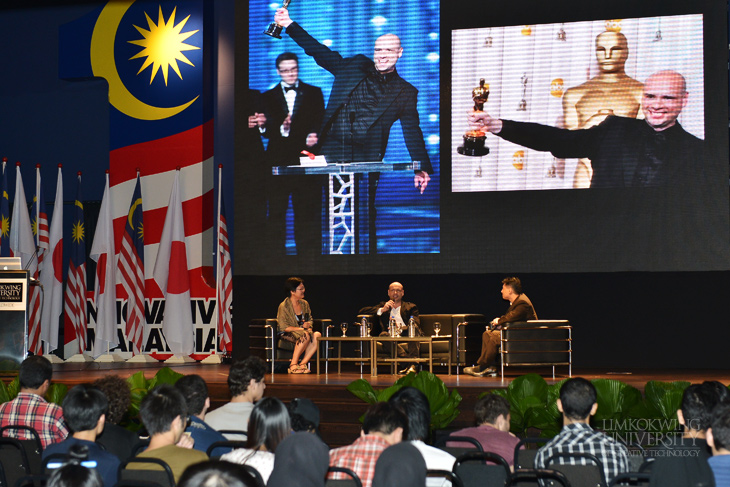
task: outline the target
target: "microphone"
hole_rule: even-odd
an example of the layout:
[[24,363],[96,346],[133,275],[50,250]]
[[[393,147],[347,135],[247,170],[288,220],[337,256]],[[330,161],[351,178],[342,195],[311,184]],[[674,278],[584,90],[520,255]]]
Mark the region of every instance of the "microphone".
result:
[[36,246],[35,250],[31,257],[31,258],[23,268],[22,270],[28,270],[34,259],[35,260],[36,259],[40,248],[39,246]]

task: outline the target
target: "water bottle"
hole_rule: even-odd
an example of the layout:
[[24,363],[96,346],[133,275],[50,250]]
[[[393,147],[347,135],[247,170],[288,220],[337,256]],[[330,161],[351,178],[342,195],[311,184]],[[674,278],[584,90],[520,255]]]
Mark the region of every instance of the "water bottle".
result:
[[415,321],[414,317],[410,317],[409,321],[408,330],[408,336],[411,337],[415,337],[416,335],[416,328]]
[[368,336],[367,323],[367,318],[363,317],[361,321],[361,337],[366,337]]
[[396,321],[394,317],[391,317],[389,323],[389,333],[391,337],[393,337],[397,336],[397,329],[396,331],[397,326]]

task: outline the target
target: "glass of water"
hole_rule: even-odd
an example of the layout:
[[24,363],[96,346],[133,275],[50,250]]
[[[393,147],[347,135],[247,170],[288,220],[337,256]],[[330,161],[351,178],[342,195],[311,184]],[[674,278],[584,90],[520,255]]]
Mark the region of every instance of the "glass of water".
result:
[[437,336],[438,338],[441,328],[441,323],[439,322],[435,322],[433,326],[435,334],[435,336]]
[[342,337],[346,337],[346,332],[348,328],[348,323],[346,322],[342,322],[340,326],[342,331]]

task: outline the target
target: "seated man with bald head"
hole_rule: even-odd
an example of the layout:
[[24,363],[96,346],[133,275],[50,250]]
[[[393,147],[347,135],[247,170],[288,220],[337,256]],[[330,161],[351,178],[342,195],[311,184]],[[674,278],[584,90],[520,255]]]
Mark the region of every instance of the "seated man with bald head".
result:
[[602,122],[594,127],[578,130],[569,130],[532,123],[524,123],[494,118],[484,112],[472,112],[467,115],[471,127],[484,129],[514,143],[539,151],[549,151],[557,158],[590,158],[593,167],[592,188],[600,188],[678,186],[697,181],[697,177],[702,174],[704,158],[704,142],[683,129],[677,120],[688,100],[685,77],[675,71],[665,70],[651,75],[645,82],[642,97],[643,120],[617,116],[609,116]]
[[[371,333],[372,336],[387,335],[390,319],[393,318],[398,326],[403,330],[407,329],[410,319],[413,318],[416,328],[416,335],[419,336],[423,335],[420,329],[420,320],[418,307],[414,303],[403,301],[404,292],[404,288],[402,284],[398,282],[392,282],[388,288],[389,301],[382,301],[376,305],[362,308],[358,314],[368,314],[377,315],[377,319],[372,328]],[[399,356],[406,356],[412,358],[418,358],[419,354],[419,344],[416,342],[408,342],[406,352],[406,347],[402,344],[398,344],[398,349]],[[411,372],[418,373],[418,368],[417,364],[413,363],[398,373],[405,374]]]

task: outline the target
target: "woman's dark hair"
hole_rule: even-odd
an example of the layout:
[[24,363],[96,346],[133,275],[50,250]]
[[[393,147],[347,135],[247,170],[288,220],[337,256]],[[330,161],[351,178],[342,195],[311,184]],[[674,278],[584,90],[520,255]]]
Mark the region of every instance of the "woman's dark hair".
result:
[[294,293],[299,286],[299,285],[303,284],[303,279],[296,277],[291,277],[286,280],[285,285],[285,289],[287,293],[287,297],[289,297],[290,293]]
[[66,464],[55,470],[50,477],[46,485],[48,487],[104,487],[102,479],[99,473],[94,469],[90,469],[85,467],[80,464],[81,460],[86,460],[88,456],[88,447],[85,445],[73,445],[69,450],[69,459]]
[[291,433],[291,429],[290,418],[286,406],[278,399],[274,397],[265,397],[256,403],[249,418],[247,442],[246,447],[252,450],[258,450],[261,446],[265,446],[266,450],[273,453],[280,442]]

